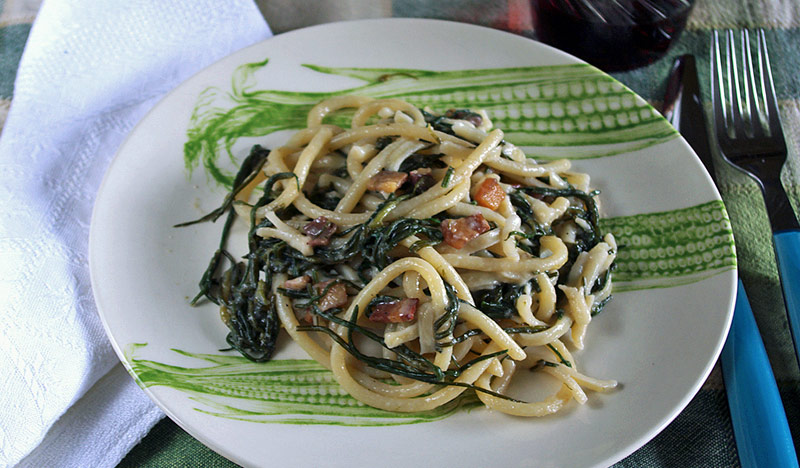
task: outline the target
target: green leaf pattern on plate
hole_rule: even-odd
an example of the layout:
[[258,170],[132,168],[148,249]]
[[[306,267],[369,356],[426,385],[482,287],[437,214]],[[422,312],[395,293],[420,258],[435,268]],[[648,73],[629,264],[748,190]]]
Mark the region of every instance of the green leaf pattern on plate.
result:
[[623,217],[601,219],[600,224],[603,231],[614,233],[619,247],[613,278],[614,292],[657,287],[671,287],[696,281],[736,267],[736,258],[730,221],[721,201],[713,201],[705,204],[678,210]]
[[[277,131],[304,128],[308,110],[320,100],[336,95],[356,94],[382,98],[401,98],[421,107],[429,106],[440,111],[452,108],[482,108],[490,114],[496,126],[505,129],[508,140],[525,147],[526,153],[535,158],[567,157],[574,158],[609,156],[639,149],[675,138],[678,134],[656,111],[637,95],[603,72],[585,64],[453,71],[440,71],[382,68],[339,68],[305,65],[308,69],[324,74],[344,76],[362,81],[364,85],[333,92],[297,92],[257,89],[256,73],[268,66],[269,60],[239,66],[233,74],[230,92],[208,87],[199,97],[191,119],[184,148],[184,160],[188,171],[202,164],[211,179],[230,189],[233,173],[224,169],[219,160],[223,153],[234,167],[238,166],[232,146],[241,138],[263,136]],[[604,229],[618,236],[618,243],[627,247],[620,250],[615,280],[617,291],[684,284],[734,267],[733,239],[726,213],[720,202],[673,212],[603,220]],[[687,231],[685,222],[703,224],[705,219],[724,220],[724,228],[708,230],[702,225]],[[347,116],[337,115],[331,122],[347,127]],[[704,247],[715,238],[713,248]],[[706,231],[714,233],[703,238]]]
[[165,386],[190,394],[195,401],[202,405],[195,410],[215,416],[231,419],[266,423],[313,424],[360,426],[380,426],[421,423],[442,419],[461,409],[472,408],[481,404],[473,392],[464,392],[461,397],[432,411],[413,413],[393,413],[366,406],[346,393],[335,380],[332,373],[313,360],[274,360],[264,363],[255,363],[237,355],[196,354],[174,349],[176,353],[202,362],[203,367],[180,367],[137,358],[135,353],[146,344],[131,344],[125,351],[129,371],[141,387]]
[[[504,129],[508,140],[523,147],[530,156],[539,159],[567,158],[574,159],[603,157],[644,148],[675,138],[678,134],[645,101],[614,79],[594,68],[585,64],[453,71],[438,71],[403,69],[386,69],[334,68],[306,65],[312,71],[364,80],[364,85],[333,92],[295,92],[256,89],[256,72],[268,66],[268,60],[240,66],[233,75],[231,91],[208,87],[201,95],[192,116],[184,149],[184,161],[190,170],[202,163],[209,175],[217,182],[229,188],[233,178],[231,172],[224,169],[218,159],[224,154],[232,161],[237,160],[231,148],[239,138],[263,136],[277,131],[304,128],[308,111],[319,101],[336,95],[357,94],[380,98],[401,98],[421,107],[428,106],[441,112],[451,108],[479,108],[487,110],[496,127]],[[330,122],[347,126],[347,118],[339,117]]]

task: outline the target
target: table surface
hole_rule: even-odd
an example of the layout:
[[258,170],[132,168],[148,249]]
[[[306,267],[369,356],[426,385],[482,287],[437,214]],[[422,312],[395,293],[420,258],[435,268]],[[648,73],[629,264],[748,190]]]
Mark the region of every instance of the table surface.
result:
[[[701,76],[709,76],[708,47],[711,31],[723,28],[766,28],[773,58],[773,69],[790,156],[784,172],[784,182],[797,208],[800,191],[798,147],[800,132],[800,79],[795,72],[800,64],[800,0],[698,0],[685,31],[667,57],[645,68],[612,75],[659,108],[664,82],[674,57],[688,52],[696,55]],[[729,211],[736,239],[740,275],[745,285],[775,373],[797,448],[800,453],[800,376],[786,322],[766,215],[758,189],[751,181],[723,167],[718,173],[721,191]],[[257,0],[259,7],[275,34],[306,26],[345,19],[388,17],[419,17],[445,19],[484,25],[534,38],[527,0],[460,0],[441,2],[412,0]],[[662,432],[642,448],[614,466],[623,467],[731,467],[739,465],[723,381],[718,364],[699,392],[684,411]],[[225,467],[237,465],[212,452],[165,417],[121,463],[121,467],[190,466]],[[13,85],[17,66],[41,0],[0,0],[0,132],[13,96]],[[709,96],[708,83],[704,81],[704,95]]]

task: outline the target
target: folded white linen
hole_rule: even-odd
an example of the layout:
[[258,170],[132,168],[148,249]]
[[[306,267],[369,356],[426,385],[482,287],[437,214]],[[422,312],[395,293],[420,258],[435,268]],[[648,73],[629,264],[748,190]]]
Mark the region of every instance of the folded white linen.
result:
[[252,0],[176,0],[165,2],[158,0],[45,0],[32,28],[17,74],[13,101],[0,141],[0,310],[4,319],[0,329],[0,466],[15,466],[29,454],[22,466],[114,466],[162,415],[121,369],[102,328],[92,296],[87,259],[89,226],[94,199],[107,166],[127,133],[164,94],[207,65],[239,49],[269,37],[271,32]]

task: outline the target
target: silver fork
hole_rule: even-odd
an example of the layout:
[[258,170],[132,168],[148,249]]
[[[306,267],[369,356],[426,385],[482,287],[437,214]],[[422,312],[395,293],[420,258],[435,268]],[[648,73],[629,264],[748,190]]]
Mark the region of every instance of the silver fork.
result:
[[719,149],[724,159],[753,178],[761,188],[766,205],[771,227],[787,313],[796,353],[800,358],[800,226],[780,179],[780,173],[786,159],[787,153],[770,67],[764,30],[757,31],[757,61],[753,61],[748,30],[744,30],[741,35],[741,69],[738,63],[734,33],[728,29],[725,34],[725,53],[720,53],[720,39],[717,31],[713,32],[711,85],[715,131]]

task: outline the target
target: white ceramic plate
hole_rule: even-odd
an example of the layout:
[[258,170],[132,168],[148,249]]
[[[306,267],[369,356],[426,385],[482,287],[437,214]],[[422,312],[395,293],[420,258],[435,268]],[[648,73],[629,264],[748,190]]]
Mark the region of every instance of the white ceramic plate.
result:
[[[286,33],[231,55],[185,82],[154,108],[125,141],[107,174],[95,206],[90,243],[91,272],[96,301],[108,333],[120,357],[151,398],[184,429],[219,453],[243,465],[341,466],[374,462],[386,466],[402,465],[583,467],[611,465],[651,439],[685,407],[709,373],[721,348],[732,314],[735,273],[730,227],[715,188],[690,148],[648,105],[612,79],[569,56],[535,42],[503,32],[461,24],[427,20],[394,19],[331,24]],[[176,229],[173,224],[195,218],[217,206],[226,192],[202,164],[188,172],[184,157],[212,141],[240,160],[255,142],[272,147],[287,138],[279,128],[304,111],[304,103],[344,90],[378,96],[396,95],[441,111],[454,106],[490,109],[496,126],[509,130],[508,137],[540,157],[575,157],[575,169],[592,174],[593,186],[602,191],[604,226],[615,231],[622,244],[615,299],[591,325],[586,350],[578,354],[581,369],[592,376],[618,379],[622,388],[608,395],[591,394],[588,403],[540,420],[514,418],[477,408],[405,419],[357,407],[329,383],[330,377],[304,361],[303,352],[284,340],[271,366],[256,367],[224,349],[226,331],[213,305],[188,306],[217,243],[221,222]],[[224,171],[233,167],[226,154],[215,160]]]

